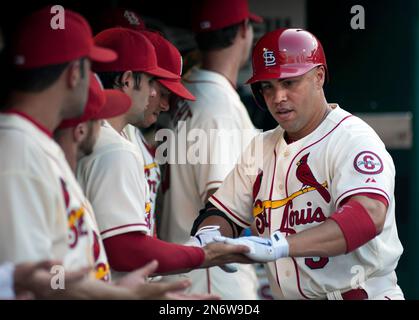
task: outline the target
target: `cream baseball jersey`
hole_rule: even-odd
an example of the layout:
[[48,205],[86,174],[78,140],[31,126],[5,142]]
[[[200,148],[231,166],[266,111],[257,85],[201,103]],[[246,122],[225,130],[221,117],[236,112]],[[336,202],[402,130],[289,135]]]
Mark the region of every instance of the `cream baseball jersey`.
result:
[[122,136],[105,121],[101,128],[100,133],[92,154],[81,159],[78,164],[77,171],[77,178],[82,188],[93,207],[102,239],[134,231],[140,231],[150,235],[150,206],[147,200],[149,196],[143,169],[143,159],[137,147]]
[[152,235],[156,236],[155,218],[156,216],[156,203],[157,193],[161,180],[160,168],[155,159],[153,150],[148,145],[140,129],[128,124],[124,129],[124,133],[125,133],[129,141],[138,146],[140,150],[143,157],[144,163],[144,174],[148,184],[150,198],[147,200],[150,204],[150,230],[152,230]]
[[[323,299],[336,291],[343,292],[351,290],[358,266],[364,275],[358,281],[371,297],[381,297],[385,290],[390,290],[388,294],[403,297],[394,272],[403,249],[398,237],[395,219],[394,182],[395,171],[393,162],[384,145],[377,135],[365,122],[334,105],[331,112],[315,131],[302,139],[290,144],[285,143],[282,128],[278,128],[258,136],[243,156],[242,165],[237,165],[218,190],[210,199],[211,203],[224,212],[236,223],[243,227],[247,227],[255,220],[258,232],[263,237],[269,237],[272,232],[279,230],[285,235],[297,233],[321,224],[338,208],[342,200],[356,194],[371,193],[383,196],[389,203],[384,229],[378,236],[353,252],[335,257],[321,258],[316,257],[296,258],[284,258],[268,264],[270,285],[276,298],[295,299]],[[263,157],[262,161],[251,171],[244,165],[249,157]],[[263,143],[263,154],[259,155],[252,154],[252,146],[257,143]]]
[[[171,145],[179,156],[171,163],[163,179],[164,199],[162,224],[163,234],[169,241],[183,243],[188,241],[193,222],[200,211],[205,205],[207,192],[212,189],[217,189],[234,166],[239,157],[251,140],[257,133],[239,96],[230,83],[225,77],[217,73],[194,68],[185,81],[185,85],[197,98],[196,102],[183,101],[175,110],[171,110],[172,127],[177,138],[175,144]],[[197,159],[187,156],[192,154],[193,146],[200,143],[204,146],[206,153],[205,159]],[[187,143],[182,143],[183,135],[187,136],[194,130],[199,130],[202,140],[193,139]],[[225,136],[213,137],[217,133],[221,134],[225,132]],[[184,155],[184,159],[180,158]]]
[[[179,157],[167,167],[162,184],[164,198],[161,228],[161,237],[169,242],[184,243],[189,239],[193,223],[200,211],[205,206],[208,191],[219,187],[227,175],[233,168],[240,155],[257,133],[239,96],[229,81],[223,75],[213,72],[195,68],[186,76],[185,85],[192,94],[198,99],[194,102],[183,101],[174,109],[170,111],[174,131],[177,138],[175,144],[171,146]],[[205,293],[210,292],[218,294],[225,299],[256,299],[257,278],[253,266],[247,265],[238,265],[238,273],[228,274],[217,267],[206,270],[196,270],[187,274],[192,280],[191,292]],[[194,152],[195,148],[202,148],[199,152]],[[196,154],[203,157],[197,159]],[[241,290],[237,291],[238,286]]]
[[0,162],[0,200],[2,204],[0,231],[0,261],[10,261],[16,263],[49,259],[61,260],[66,270],[75,270],[79,268],[89,266],[96,267],[96,277],[105,280],[109,280],[109,269],[105,253],[101,244],[95,242],[95,224],[87,211],[89,207],[59,145],[36,125],[25,117],[17,114],[0,114],[0,149],[8,151],[3,153]]

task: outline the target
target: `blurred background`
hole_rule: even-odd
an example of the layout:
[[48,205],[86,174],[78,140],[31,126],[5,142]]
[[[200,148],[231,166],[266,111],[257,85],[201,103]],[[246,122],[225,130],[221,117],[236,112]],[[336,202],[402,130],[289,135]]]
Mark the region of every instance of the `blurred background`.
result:
[[[419,208],[416,182],[419,181],[419,153],[417,136],[419,132],[418,114],[419,110],[419,0],[392,1],[388,0],[353,1],[349,0],[249,0],[251,11],[263,17],[265,22],[255,26],[255,42],[262,34],[280,27],[301,27],[313,32],[323,44],[328,61],[330,79],[325,88],[328,101],[337,103],[345,109],[360,116],[376,130],[385,143],[394,160],[396,168],[396,213],[399,235],[405,249],[397,269],[400,285],[407,299],[419,299]],[[87,18],[96,34],[102,29],[103,15],[116,8],[131,9],[139,14],[148,28],[158,30],[177,46],[184,58],[184,71],[200,61],[190,26],[190,14],[191,0],[165,1],[137,0],[104,0],[99,3],[91,1],[60,1],[61,6],[80,12]],[[0,26],[5,47],[13,36],[13,28],[25,14],[51,3],[47,1],[36,1],[26,4],[5,2],[0,5]],[[276,124],[268,112],[260,110],[254,103],[249,88],[241,85],[238,89],[256,127],[266,130],[272,129]],[[355,5],[362,6],[365,13],[365,29],[352,29],[351,22],[359,11],[351,14],[351,10]],[[252,67],[248,64],[241,72],[239,82],[243,83],[249,76]],[[4,88],[8,78],[3,76],[0,80],[0,88]],[[269,296],[268,289],[262,286],[260,294]]]

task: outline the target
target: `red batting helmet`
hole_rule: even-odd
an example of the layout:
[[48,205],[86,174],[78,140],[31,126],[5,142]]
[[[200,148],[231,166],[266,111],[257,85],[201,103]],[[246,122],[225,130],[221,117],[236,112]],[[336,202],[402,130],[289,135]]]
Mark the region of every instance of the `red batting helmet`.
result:
[[253,76],[246,82],[252,86],[253,93],[257,102],[260,106],[266,107],[264,99],[260,91],[259,81],[273,79],[281,79],[299,76],[304,74],[316,67],[322,64],[327,69],[326,59],[322,45],[316,37],[307,31],[300,29],[289,29],[281,28],[266,34],[257,42],[253,50],[252,57]]

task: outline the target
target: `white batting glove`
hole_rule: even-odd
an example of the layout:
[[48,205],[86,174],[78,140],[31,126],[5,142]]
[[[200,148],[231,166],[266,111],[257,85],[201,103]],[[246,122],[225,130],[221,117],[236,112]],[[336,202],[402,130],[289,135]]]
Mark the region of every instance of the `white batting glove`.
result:
[[289,246],[288,242],[285,238],[280,231],[275,231],[271,236],[271,238],[262,238],[254,236],[242,237],[234,239],[221,236],[222,237],[216,237],[215,241],[219,242],[223,242],[227,244],[238,245],[243,245],[247,246],[250,250],[250,252],[244,254],[249,258],[255,261],[260,262],[267,262],[274,261],[280,258],[287,257],[289,253]]
[[[190,239],[183,245],[194,246],[203,247],[209,243],[214,242],[214,237],[221,237],[220,228],[218,225],[208,225],[210,226],[205,226],[201,228],[196,232],[195,236],[191,236]],[[227,264],[219,267],[223,270],[228,273],[234,273],[239,269],[232,264]]]
[[214,242],[214,238],[221,235],[220,230],[219,232],[220,227],[217,225],[208,225],[210,226],[205,226],[201,228],[196,232],[195,236],[191,236],[190,239],[184,244],[187,245],[194,246],[203,247],[209,243]]

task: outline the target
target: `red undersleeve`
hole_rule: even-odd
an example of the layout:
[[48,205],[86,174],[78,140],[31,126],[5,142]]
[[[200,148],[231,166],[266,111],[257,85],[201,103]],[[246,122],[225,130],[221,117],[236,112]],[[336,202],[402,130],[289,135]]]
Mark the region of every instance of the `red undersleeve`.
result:
[[339,226],[345,238],[347,247],[346,249],[346,253],[352,252],[374,238],[378,234],[375,225],[366,209],[361,204],[355,200],[349,200],[346,204],[339,208],[335,213],[331,215],[330,219],[334,220]]
[[159,263],[156,273],[165,273],[185,269],[198,267],[204,262],[204,252],[200,247],[185,246],[167,242],[148,236],[140,232],[130,232],[105,239],[104,244],[110,265],[115,271],[124,272],[132,271],[141,267],[153,260],[157,260]]

